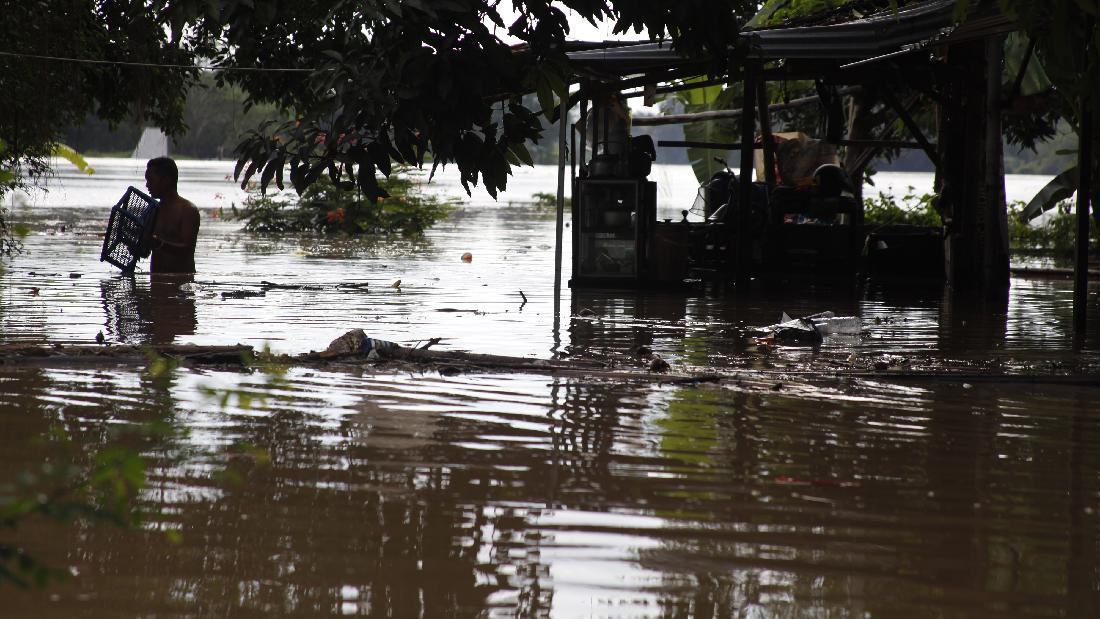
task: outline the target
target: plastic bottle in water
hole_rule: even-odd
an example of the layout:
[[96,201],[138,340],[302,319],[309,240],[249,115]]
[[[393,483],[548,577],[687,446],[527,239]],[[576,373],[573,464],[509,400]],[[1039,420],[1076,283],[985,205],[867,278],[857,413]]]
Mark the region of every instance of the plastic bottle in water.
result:
[[390,353],[400,348],[399,344],[390,341],[372,338],[364,336],[360,343],[360,353],[364,355],[368,355],[373,351],[377,351],[378,354],[385,354]]

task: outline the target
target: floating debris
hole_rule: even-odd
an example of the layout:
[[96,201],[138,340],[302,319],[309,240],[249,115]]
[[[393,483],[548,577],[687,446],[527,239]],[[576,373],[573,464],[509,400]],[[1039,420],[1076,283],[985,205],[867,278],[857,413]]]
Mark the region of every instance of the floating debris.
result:
[[663,373],[669,371],[670,365],[657,354],[653,354],[648,367],[651,372]]
[[238,290],[234,291],[222,292],[221,297],[223,300],[228,299],[239,299],[261,297],[266,296],[266,291],[262,290],[258,291],[246,290]]

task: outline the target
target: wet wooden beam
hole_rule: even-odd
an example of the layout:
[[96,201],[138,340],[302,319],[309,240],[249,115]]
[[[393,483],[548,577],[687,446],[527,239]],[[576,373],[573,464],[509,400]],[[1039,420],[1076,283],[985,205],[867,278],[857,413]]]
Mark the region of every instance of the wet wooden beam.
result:
[[[694,113],[657,116],[639,116],[632,119],[632,126],[654,126],[674,124],[683,124],[713,120],[724,120],[740,118],[743,112],[742,108],[729,110],[718,110]],[[772,104],[768,106],[769,113],[792,109],[818,103],[820,99],[815,95],[806,97],[794,99],[788,102]],[[860,91],[861,87],[849,87],[838,90],[841,95],[849,95]]]
[[882,98],[897,114],[911,134],[937,168],[940,166],[939,156],[937,150],[925,136],[920,128],[910,114],[906,106],[902,105],[895,95],[888,88],[881,91]]
[[248,363],[256,357],[254,347],[243,345],[215,346],[159,344],[137,345],[51,345],[9,344],[0,346],[0,363],[39,361],[54,363],[90,363],[99,364],[115,362],[147,362],[157,356],[165,357],[193,364],[240,365]]
[[693,141],[659,140],[657,146],[664,148],[693,148],[719,150],[727,151],[730,150],[742,150],[743,143],[730,143]]
[[[853,147],[862,147],[880,149],[889,148],[912,149],[925,149],[924,145],[916,141],[896,140],[891,140],[885,139],[881,140],[869,139],[841,139],[834,143],[838,146]],[[932,144],[933,148],[937,145]]]

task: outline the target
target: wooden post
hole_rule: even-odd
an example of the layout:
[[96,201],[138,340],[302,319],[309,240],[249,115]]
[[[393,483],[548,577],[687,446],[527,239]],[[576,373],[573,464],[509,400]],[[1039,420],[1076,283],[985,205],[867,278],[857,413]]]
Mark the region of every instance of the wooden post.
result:
[[738,206],[733,223],[736,231],[733,236],[735,263],[735,282],[740,287],[748,284],[750,279],[751,239],[748,228],[753,189],[752,178],[754,163],[753,145],[755,134],[754,108],[756,104],[755,89],[757,78],[755,68],[748,68],[744,77],[743,100],[743,111],[741,119],[741,155],[738,190]]
[[1092,114],[1088,95],[1084,94],[1080,101],[1080,125],[1078,157],[1079,183],[1076,206],[1077,226],[1074,279],[1073,312],[1074,331],[1079,336],[1083,336],[1086,331],[1087,297],[1088,289],[1088,257],[1090,198],[1092,190]]
[[567,130],[568,116],[567,111],[568,98],[564,97],[559,100],[559,112],[558,116],[559,130],[559,149],[557,199],[557,205],[555,239],[554,313],[556,318],[560,313],[562,254],[565,195],[565,175],[567,160]]
[[1009,254],[1003,168],[1002,132],[1000,98],[1002,69],[1003,37],[990,37],[984,41],[957,43],[948,50],[947,62],[957,76],[945,90],[942,100],[943,115],[940,125],[939,156],[941,160],[938,175],[942,204],[947,211],[946,219],[945,263],[949,282],[957,289],[998,297],[1009,284]]
[[766,81],[761,80],[757,92],[757,96],[762,143],[765,179],[769,192],[775,188],[777,181],[775,173],[775,153],[770,120],[768,90]]
[[[587,177],[590,172],[588,165],[589,160],[588,149],[588,138],[590,130],[589,105],[589,90],[586,83],[582,83],[579,91],[580,105],[580,117],[579,121],[580,141],[579,147],[573,155],[574,160],[579,159],[579,175],[582,179]],[[571,212],[573,224],[571,230],[572,248],[571,264],[574,273],[578,272],[578,249],[580,245],[579,222],[581,221],[580,212],[580,195],[578,181],[575,177],[572,187]]]
[[589,123],[588,114],[588,102],[587,89],[582,85],[580,92],[580,108],[581,138],[579,152],[580,161],[579,164],[582,171],[586,169],[588,158],[587,152],[588,130]]
[[983,191],[985,195],[984,229],[983,278],[987,297],[1000,297],[999,290],[1009,286],[1009,248],[1003,150],[1002,99],[1003,55],[1005,36],[993,36],[986,39],[986,81],[985,176]]

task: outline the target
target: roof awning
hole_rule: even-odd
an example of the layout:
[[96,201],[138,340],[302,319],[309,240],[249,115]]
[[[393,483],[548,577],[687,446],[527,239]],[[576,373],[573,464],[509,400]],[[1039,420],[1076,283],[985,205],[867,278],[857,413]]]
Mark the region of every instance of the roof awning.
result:
[[908,46],[929,44],[949,35],[953,29],[953,15],[955,0],[934,0],[894,11],[889,10],[863,18],[837,24],[755,30],[743,32],[741,36],[750,46],[749,57],[762,60],[795,59],[816,59],[859,60],[872,58],[901,50]]
[[[763,61],[800,60],[857,62],[928,46],[953,43],[1017,30],[1013,22],[998,12],[973,16],[963,24],[955,25],[953,15],[956,0],[931,0],[895,11],[889,10],[863,18],[835,24],[795,27],[780,27],[743,31],[740,36],[748,51],[748,58]],[[578,66],[601,72],[624,75],[679,69],[695,66],[705,69],[714,58],[704,57],[687,58],[675,51],[669,42],[653,42],[612,46],[568,53],[570,61]]]

